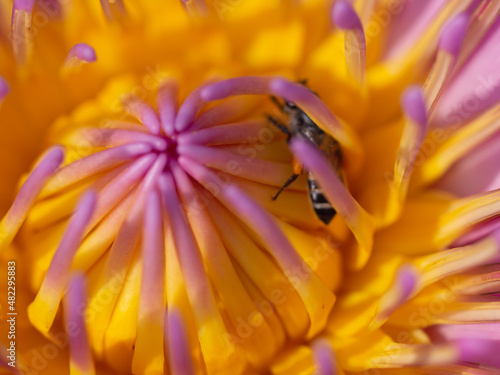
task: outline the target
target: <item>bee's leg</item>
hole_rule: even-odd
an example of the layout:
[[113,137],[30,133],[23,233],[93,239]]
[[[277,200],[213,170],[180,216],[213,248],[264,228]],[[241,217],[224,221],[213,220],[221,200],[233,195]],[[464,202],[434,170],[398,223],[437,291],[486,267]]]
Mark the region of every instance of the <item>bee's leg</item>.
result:
[[273,103],[282,111],[285,112],[284,106],[285,105],[281,103],[276,96],[271,95],[270,98]]
[[306,79],[301,79],[296,82],[299,83],[305,86],[307,86],[308,81],[307,77]]
[[287,135],[287,142],[290,140],[292,135],[290,131],[286,125],[281,122],[276,118],[270,115],[266,115],[267,119],[281,131],[285,134]]
[[275,201],[282,191],[296,180],[300,174],[302,174],[304,170],[302,165],[295,158],[294,157],[292,161],[293,173],[285,183],[280,189],[277,194],[273,197],[273,201],[274,199]]
[[299,176],[301,174],[294,174],[296,173],[292,174],[272,199],[272,200],[276,200],[283,190],[293,183]]

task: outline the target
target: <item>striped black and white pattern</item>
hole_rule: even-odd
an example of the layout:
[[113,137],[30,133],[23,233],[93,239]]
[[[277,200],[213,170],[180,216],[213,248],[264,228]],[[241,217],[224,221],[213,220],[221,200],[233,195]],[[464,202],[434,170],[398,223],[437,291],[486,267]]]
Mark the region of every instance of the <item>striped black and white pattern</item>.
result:
[[308,174],[308,189],[311,202],[313,208],[317,216],[320,220],[326,224],[329,224],[335,215],[336,211],[325,197],[321,188],[317,182],[311,174]]

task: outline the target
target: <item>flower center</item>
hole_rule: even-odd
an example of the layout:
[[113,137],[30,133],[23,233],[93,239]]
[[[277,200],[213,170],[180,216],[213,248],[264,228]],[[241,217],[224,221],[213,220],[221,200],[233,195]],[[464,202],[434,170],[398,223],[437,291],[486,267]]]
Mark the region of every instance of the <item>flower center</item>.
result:
[[[341,265],[336,240],[317,217],[310,204],[305,181],[285,190],[276,201],[271,199],[294,171],[284,137],[266,118],[260,107],[244,113],[233,100],[242,95],[278,96],[298,106],[316,123],[327,127],[342,146],[351,167],[357,153],[357,142],[314,93],[300,84],[276,77],[240,77],[205,85],[195,89],[178,107],[176,83],[169,81],[160,86],[156,99],[156,107],[130,96],[123,99],[123,108],[130,117],[110,121],[106,127],[78,128],[60,139],[69,152],[62,167],[62,148],[49,152],[26,181],[7,219],[10,240],[26,217],[25,233],[34,262],[32,287],[39,292],[27,311],[32,324],[45,334],[50,332],[73,268],[82,270],[96,280],[90,284],[88,311],[102,311],[88,324],[90,344],[95,352],[109,357],[110,365],[125,372],[132,366],[134,373],[142,373],[151,362],[162,372],[164,357],[164,340],[172,348],[188,348],[204,358],[194,366],[206,366],[209,373],[217,373],[219,368],[263,367],[283,347],[282,336],[298,340],[311,338],[324,328],[335,299],[333,292],[338,286]],[[364,263],[371,247],[372,225],[368,216],[354,199],[318,149],[301,139],[293,139],[290,146],[303,165],[316,176],[338,214],[352,231],[361,251],[354,261]],[[200,335],[180,344],[173,337],[164,338],[165,315],[180,310],[187,331]],[[113,348],[122,348],[129,363],[112,354]],[[124,290],[136,290],[133,301],[128,301]],[[123,332],[122,321],[132,324],[131,332]],[[280,321],[280,333],[273,332],[273,321]],[[60,242],[51,234],[65,233]]]

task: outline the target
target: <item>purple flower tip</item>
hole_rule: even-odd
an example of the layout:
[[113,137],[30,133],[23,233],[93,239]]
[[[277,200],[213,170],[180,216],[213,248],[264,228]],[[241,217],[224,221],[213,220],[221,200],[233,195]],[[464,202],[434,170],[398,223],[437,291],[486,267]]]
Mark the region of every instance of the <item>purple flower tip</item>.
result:
[[84,223],[89,221],[93,213],[97,203],[97,193],[93,190],[89,190],[81,197],[79,201],[75,210],[75,216],[78,215],[78,218],[74,220],[78,220],[79,224]]
[[72,302],[83,302],[79,300],[85,296],[86,282],[85,274],[80,271],[77,271],[72,273],[68,282],[68,291],[71,291]]
[[283,78],[275,78],[270,82],[270,86],[269,86],[272,92],[280,92],[285,91],[289,84],[289,81]]
[[65,156],[65,152],[63,148],[59,146],[55,146],[50,149],[50,160],[51,164],[59,166],[63,161]]
[[332,10],[332,17],[333,23],[342,29],[350,30],[361,26],[359,18],[356,12],[348,1],[343,0],[339,0],[334,3]]
[[457,55],[459,51],[462,44],[464,38],[466,34],[469,22],[469,16],[465,13],[461,13],[455,17],[447,24],[443,30],[439,43],[440,48],[448,52],[453,55]]
[[427,110],[424,99],[421,86],[412,86],[407,88],[403,94],[401,101],[402,107],[407,116],[418,124],[424,127],[427,125]]
[[0,75],[0,99],[3,99],[10,91],[10,87],[6,80],[2,77]]
[[31,13],[33,9],[35,1],[36,0],[15,0],[14,2],[13,9],[16,10],[23,10]]
[[83,43],[78,43],[72,47],[72,49],[75,55],[78,59],[89,63],[94,62],[97,60],[96,52],[95,51],[90,45]]
[[418,277],[415,268],[409,264],[401,266],[398,272],[398,276],[397,278],[399,283],[402,290],[403,296],[405,300],[412,294],[415,289],[417,285]]
[[337,367],[334,353],[332,348],[329,342],[325,339],[317,339],[312,345],[312,347],[314,354],[317,370],[318,375],[337,375]]

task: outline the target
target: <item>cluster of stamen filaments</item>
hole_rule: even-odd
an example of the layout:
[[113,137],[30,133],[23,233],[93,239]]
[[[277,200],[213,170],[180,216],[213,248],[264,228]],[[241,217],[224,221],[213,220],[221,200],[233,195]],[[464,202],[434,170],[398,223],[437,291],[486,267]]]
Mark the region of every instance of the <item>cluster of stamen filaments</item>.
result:
[[[269,150],[250,158],[235,151],[238,145],[251,146],[263,128],[274,135],[271,141],[286,147],[285,141],[260,112],[256,117],[230,122],[239,115],[228,110],[233,96],[248,94],[281,96],[298,103],[313,116],[327,121],[342,142],[355,153],[354,143],[343,127],[314,94],[300,84],[273,77],[241,77],[202,86],[192,92],[178,109],[176,81],[169,80],[162,83],[157,96],[157,111],[150,105],[131,96],[123,98],[124,109],[138,122],[117,122],[115,127],[78,129],[65,140],[69,148],[78,143],[78,135],[85,134],[98,150],[72,162],[64,161],[63,149],[58,145],[46,152],[24,183],[14,204],[2,223],[3,246],[7,246],[24,222],[22,234],[33,239],[33,287],[39,291],[28,310],[30,321],[41,332],[50,336],[59,306],[72,279],[77,291],[67,297],[87,302],[87,311],[93,311],[105,295],[107,302],[89,322],[76,317],[72,309],[66,315],[88,327],[88,349],[123,371],[123,356],[110,357],[106,352],[114,343],[130,354],[132,371],[141,374],[152,366],[160,372],[167,365],[176,373],[187,373],[186,366],[196,373],[203,368],[210,373],[221,373],[250,365],[258,368],[264,366],[282,346],[286,337],[293,339],[312,337],[323,329],[335,298],[333,292],[336,277],[326,270],[339,265],[336,246],[303,232],[302,241],[319,243],[323,264],[312,257],[314,249],[296,248],[288,236],[307,221],[309,229],[323,227],[309,206],[304,186],[288,191],[276,202],[271,201],[273,194],[292,172],[291,163]],[[325,192],[338,208],[340,217],[361,217],[363,211],[328,166],[321,153],[302,140],[295,140],[292,146],[306,165],[314,164],[314,171],[333,184]],[[86,298],[81,278],[70,276],[79,269],[98,282],[92,284]],[[89,367],[92,355],[82,355],[76,366]],[[129,288],[141,289],[136,299],[125,301]],[[71,350],[82,350],[82,337],[71,338],[74,342]],[[200,113],[207,102],[229,98]],[[47,241],[61,235],[57,248]],[[290,201],[298,202],[302,209],[290,209]],[[123,332],[123,322],[131,325],[131,332]],[[347,222],[355,233],[360,223]],[[168,358],[164,359],[164,347],[168,348]],[[166,329],[170,324],[178,328]]]
[[[304,226],[304,208],[291,213],[286,196],[274,203],[270,198],[291,172],[291,165],[261,155],[250,160],[234,151],[234,145],[250,144],[259,130],[272,128],[263,115],[242,119],[229,111],[238,95],[275,95],[298,104],[318,123],[330,130],[342,144],[348,161],[360,155],[356,139],[307,88],[282,78],[268,77],[239,77],[202,86],[192,92],[177,110],[177,83],[171,79],[162,84],[157,95],[157,111],[149,104],[129,96],[123,98],[124,109],[138,122],[119,121],[111,127],[78,129],[66,139],[67,146],[77,145],[83,133],[99,150],[63,166],[63,151],[58,145],[47,152],[26,180],[14,204],[2,223],[5,247],[25,221],[25,232],[42,239],[47,231],[63,234],[58,247],[39,252],[48,243],[43,241],[32,249],[34,258],[33,287],[40,290],[29,309],[30,320],[44,334],[49,335],[65,290],[76,289],[67,298],[80,298],[89,311],[99,310],[88,323],[69,308],[65,318],[87,326],[88,338],[76,337],[72,348],[85,346],[119,370],[125,364],[139,374],[152,365],[159,371],[168,365],[174,373],[220,372],[227,369],[264,366],[281,347],[286,339],[311,338],[323,328],[334,301],[331,282],[316,268],[319,264],[304,261],[304,249],[295,248],[287,236],[294,231],[286,222]],[[352,240],[358,252],[357,262],[367,262],[371,248],[373,220],[357,203],[329,166],[323,155],[309,143],[299,139],[292,139],[290,146],[293,152],[318,179],[329,199],[352,232]],[[437,279],[431,277],[424,283],[414,268],[403,268],[393,287],[382,299],[371,327],[375,330],[416,292]],[[426,129],[425,98],[418,88],[407,91],[403,101],[410,129]],[[319,366],[334,366],[324,356],[330,345],[320,342],[314,347]],[[75,270],[82,270],[99,282],[84,295],[83,276],[70,276]],[[113,344],[130,355],[131,363],[105,353]],[[288,192],[295,205],[308,200],[303,188]],[[421,137],[402,141],[400,154],[405,155],[404,148],[419,148]],[[447,353],[444,362],[456,360],[457,352],[446,345],[437,349]],[[92,355],[75,356],[76,366],[89,367]],[[451,238],[470,226],[470,216],[463,226],[441,236]],[[286,303],[280,303],[272,293],[277,290],[286,290]],[[480,247],[490,259],[497,244]],[[131,301],[126,298],[128,290],[142,291]],[[122,333],[124,321],[133,322],[130,332]],[[422,270],[426,273],[447,276],[442,270]],[[208,101],[221,100],[215,106],[202,110]],[[276,333],[273,320],[281,321],[283,329]],[[272,147],[285,143],[283,137],[277,137]],[[397,160],[395,171],[400,163],[409,162],[404,156]],[[218,306],[221,301],[228,316],[223,316]],[[413,355],[418,348],[408,347],[408,357]],[[457,250],[468,263],[467,251]],[[269,275],[280,276],[261,278],[262,268]],[[299,265],[301,271],[298,283],[295,271]],[[317,220],[312,213],[306,221]],[[399,194],[407,187],[400,183]],[[238,353],[243,348],[246,360]],[[250,319],[241,324],[241,316]],[[423,266],[434,261],[422,261]]]

